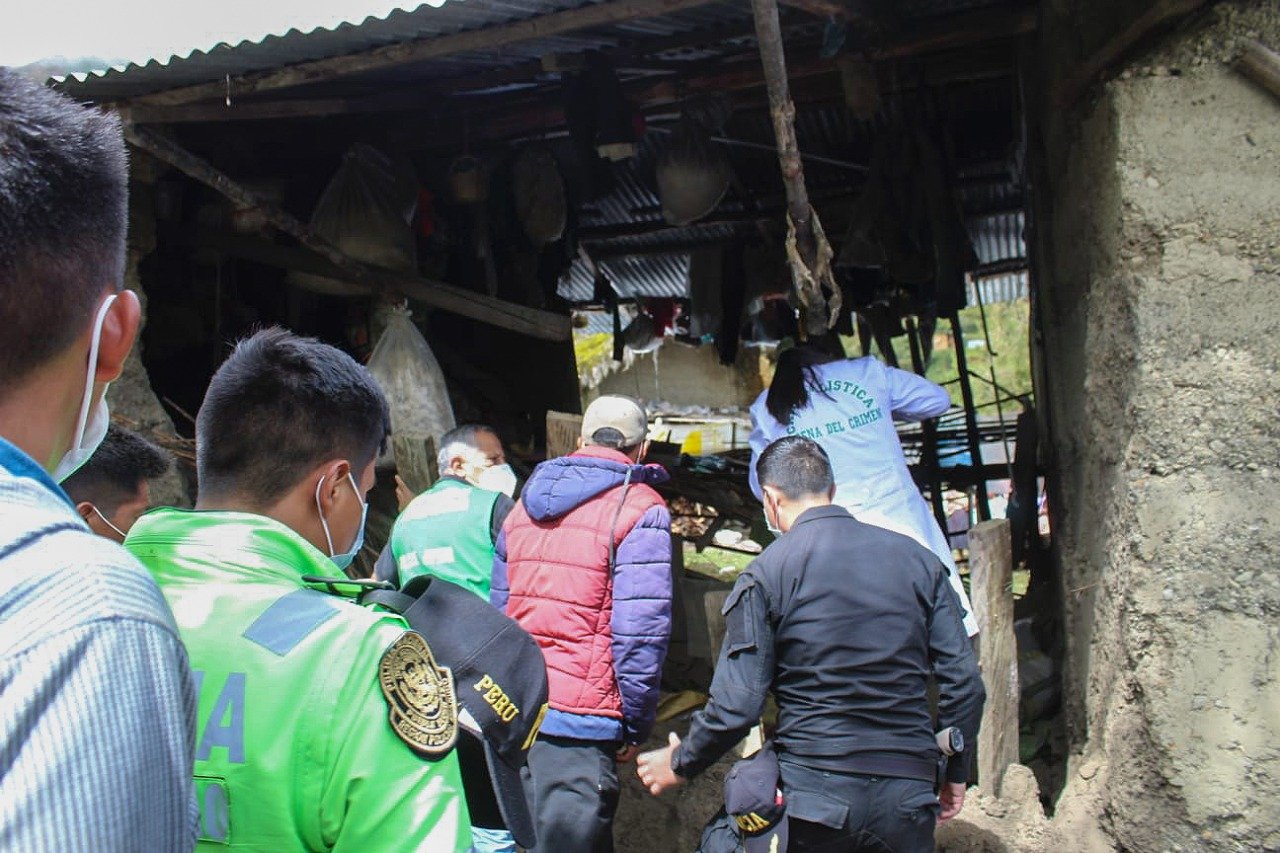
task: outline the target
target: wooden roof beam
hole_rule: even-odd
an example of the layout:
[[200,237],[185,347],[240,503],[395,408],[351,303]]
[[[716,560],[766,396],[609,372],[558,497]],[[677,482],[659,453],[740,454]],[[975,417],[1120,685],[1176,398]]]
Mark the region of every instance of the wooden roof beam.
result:
[[425,304],[465,316],[496,326],[547,340],[562,341],[571,338],[570,317],[531,308],[414,275],[377,268],[352,258],[316,235],[307,225],[277,205],[235,181],[201,158],[187,151],[171,140],[146,128],[126,125],[125,136],[128,142],[211,188],[239,205],[258,209],[273,226],[297,240],[307,250],[332,268],[335,276],[368,287],[369,293],[386,292],[416,299]]

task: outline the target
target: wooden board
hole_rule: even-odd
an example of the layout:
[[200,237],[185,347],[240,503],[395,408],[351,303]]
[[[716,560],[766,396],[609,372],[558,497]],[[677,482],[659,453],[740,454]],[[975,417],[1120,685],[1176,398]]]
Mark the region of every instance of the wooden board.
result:
[[432,486],[438,477],[438,464],[435,437],[408,434],[392,436],[391,443],[397,473],[414,494],[420,494]]
[[1014,602],[1012,590],[1012,545],[1008,519],[997,519],[980,523],[969,531],[971,585],[971,598],[980,631],[979,663],[987,696],[978,739],[978,781],[985,791],[999,796],[1006,767],[1019,761],[1019,685],[1014,627]]
[[551,459],[566,455],[576,450],[581,433],[583,415],[576,414],[548,411],[546,416],[547,438],[547,458]]

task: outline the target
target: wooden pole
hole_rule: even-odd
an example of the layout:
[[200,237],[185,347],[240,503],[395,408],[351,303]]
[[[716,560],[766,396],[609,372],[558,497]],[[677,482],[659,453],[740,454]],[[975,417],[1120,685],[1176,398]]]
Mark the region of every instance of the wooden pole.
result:
[[[930,491],[931,504],[937,521],[943,533],[944,537],[948,537],[948,521],[946,512],[938,453],[937,422],[936,418],[930,418],[921,422],[922,443],[921,456],[921,465],[925,469]],[[921,337],[920,328],[913,317],[907,317],[906,327],[913,370],[918,375],[924,378],[927,368],[923,358],[924,343]]]
[[[979,467],[983,464],[977,424],[975,404],[967,362],[966,342],[964,338],[958,312],[953,312],[949,317],[956,354],[957,369],[963,404],[967,443],[969,448],[971,465]],[[986,484],[981,482],[976,495],[980,521],[990,520],[991,514]]]
[[979,662],[986,694],[977,751],[979,783],[986,792],[1000,796],[1004,773],[1008,766],[1019,761],[1019,687],[1012,587],[1012,550],[1010,525],[1007,519],[997,519],[979,523],[969,531],[971,596],[980,632]]
[[[794,127],[795,107],[790,94],[785,55],[776,0],[752,0],[753,12],[783,181],[786,192],[788,214],[795,229],[796,246],[801,260],[812,274],[818,265],[818,244],[815,231],[815,216],[804,181],[804,171]],[[828,326],[829,313],[819,285],[816,294],[797,277],[795,284],[805,308],[803,320],[805,329],[810,336],[825,334]]]
[[1244,49],[1236,64],[1237,70],[1267,90],[1276,97],[1280,99],[1280,55],[1255,40],[1247,39],[1244,43]]
[[580,30],[666,15],[706,5],[714,0],[612,0],[514,22],[388,45],[364,52],[316,60],[210,82],[171,89],[134,99],[136,103],[156,106],[181,104],[214,99],[234,100],[251,94],[293,87],[473,51],[493,50],[533,39],[542,39]]
[[124,129],[127,141],[215,190],[239,205],[259,209],[268,221],[332,265],[341,277],[367,287],[370,292],[388,292],[416,299],[426,304],[497,326],[547,340],[562,341],[572,337],[569,317],[511,303],[441,282],[373,267],[350,257],[320,238],[305,224],[273,203],[235,181],[206,161],[187,151],[171,140],[151,130],[129,125]]

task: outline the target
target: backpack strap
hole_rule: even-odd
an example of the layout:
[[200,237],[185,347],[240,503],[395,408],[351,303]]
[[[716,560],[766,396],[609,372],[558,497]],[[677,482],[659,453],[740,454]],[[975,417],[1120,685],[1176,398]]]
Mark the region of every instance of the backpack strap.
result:
[[382,588],[371,589],[361,597],[361,604],[376,604],[387,608],[398,614],[404,615],[422,596],[431,584],[432,576],[422,575],[411,579],[401,590]]

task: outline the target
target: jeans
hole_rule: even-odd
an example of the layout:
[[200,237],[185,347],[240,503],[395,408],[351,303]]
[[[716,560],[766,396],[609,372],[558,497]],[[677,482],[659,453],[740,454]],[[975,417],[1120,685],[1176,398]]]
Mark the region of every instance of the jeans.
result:
[[543,735],[537,738],[528,754],[528,764],[524,776],[527,796],[536,821],[537,849],[540,853],[613,853],[612,825],[619,799],[619,781],[614,757],[620,744]]
[[780,767],[789,820],[790,853],[932,853],[939,806],[933,783],[919,780],[837,773],[812,769],[782,757]]

